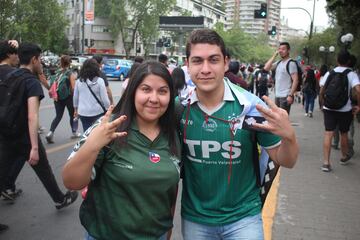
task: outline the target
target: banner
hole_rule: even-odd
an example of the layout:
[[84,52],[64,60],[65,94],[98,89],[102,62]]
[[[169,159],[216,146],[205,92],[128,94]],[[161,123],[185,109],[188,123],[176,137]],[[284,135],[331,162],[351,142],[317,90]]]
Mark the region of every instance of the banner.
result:
[[85,24],[90,24],[88,25],[94,24],[94,8],[95,0],[84,0],[85,20]]

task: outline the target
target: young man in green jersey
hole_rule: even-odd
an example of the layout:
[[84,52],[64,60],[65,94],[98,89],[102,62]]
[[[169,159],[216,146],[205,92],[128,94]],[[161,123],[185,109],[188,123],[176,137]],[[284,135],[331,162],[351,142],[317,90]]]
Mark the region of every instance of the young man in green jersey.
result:
[[253,164],[253,145],[257,143],[252,138],[252,132],[256,130],[256,141],[264,148],[272,159],[281,166],[292,168],[296,161],[298,153],[298,147],[294,130],[291,125],[286,111],[277,107],[267,96],[263,98],[268,106],[260,99],[246,90],[232,84],[224,75],[228,67],[228,60],[225,55],[225,47],[222,38],[213,30],[203,29],[193,31],[187,43],[186,52],[188,63],[188,71],[197,88],[187,100],[182,102],[185,108],[180,121],[180,126],[183,142],[183,149],[184,171],[182,201],[182,232],[185,240],[194,239],[198,240],[221,239],[263,239],[261,212],[260,188],[256,185],[256,176]]

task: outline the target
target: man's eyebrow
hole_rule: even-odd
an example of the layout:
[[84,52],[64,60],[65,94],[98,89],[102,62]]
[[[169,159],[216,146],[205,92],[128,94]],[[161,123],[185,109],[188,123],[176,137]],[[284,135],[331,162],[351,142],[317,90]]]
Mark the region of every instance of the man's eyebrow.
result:
[[[208,58],[221,57],[221,54],[214,54],[207,57]],[[199,56],[195,56],[191,57],[191,59],[205,59],[203,57]]]

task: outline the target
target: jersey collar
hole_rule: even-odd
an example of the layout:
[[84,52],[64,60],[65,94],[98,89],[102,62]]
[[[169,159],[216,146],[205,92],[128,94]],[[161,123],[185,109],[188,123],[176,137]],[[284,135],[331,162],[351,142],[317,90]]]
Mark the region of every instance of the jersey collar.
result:
[[[224,78],[224,91],[223,102],[228,101],[235,101],[235,99],[230,88],[226,82],[226,79],[228,78]],[[192,104],[200,101],[199,100],[197,97],[196,90],[196,89],[194,90],[190,96],[190,104]]]

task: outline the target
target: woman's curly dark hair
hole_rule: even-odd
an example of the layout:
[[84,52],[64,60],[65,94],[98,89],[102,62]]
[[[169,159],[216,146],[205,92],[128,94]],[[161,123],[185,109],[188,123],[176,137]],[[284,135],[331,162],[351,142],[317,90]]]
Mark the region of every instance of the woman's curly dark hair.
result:
[[100,71],[98,63],[93,59],[87,59],[83,64],[82,68],[81,66],[79,77],[80,77],[80,81],[86,81],[86,79],[92,80],[92,79],[96,77],[100,77]]

